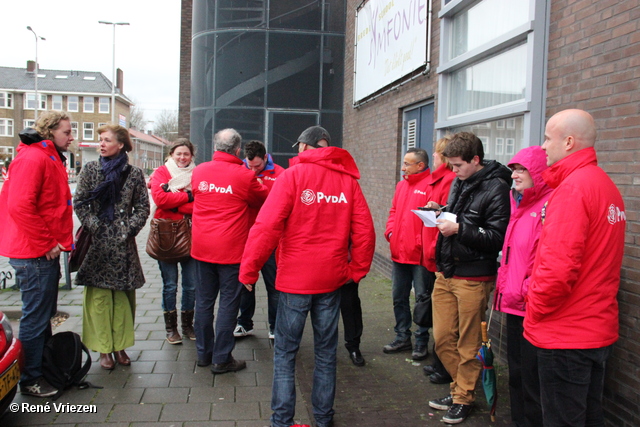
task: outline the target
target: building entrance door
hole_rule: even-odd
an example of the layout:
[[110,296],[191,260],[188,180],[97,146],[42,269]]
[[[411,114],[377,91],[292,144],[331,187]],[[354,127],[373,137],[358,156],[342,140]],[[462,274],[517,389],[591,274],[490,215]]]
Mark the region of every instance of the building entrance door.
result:
[[[434,140],[434,103],[428,103],[419,106],[406,109],[403,113],[403,156],[409,148],[421,148],[427,151],[431,160]],[[433,167],[430,163],[429,167]]]

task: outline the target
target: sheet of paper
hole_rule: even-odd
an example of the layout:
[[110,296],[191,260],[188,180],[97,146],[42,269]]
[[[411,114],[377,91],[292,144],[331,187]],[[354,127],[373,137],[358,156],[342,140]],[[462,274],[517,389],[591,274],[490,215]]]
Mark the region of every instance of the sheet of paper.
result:
[[433,227],[437,226],[436,220],[441,219],[448,220],[453,222],[457,222],[457,217],[455,214],[447,212],[443,212],[438,216],[436,216],[436,212],[432,211],[412,210],[412,212],[416,214],[423,222],[426,227]]

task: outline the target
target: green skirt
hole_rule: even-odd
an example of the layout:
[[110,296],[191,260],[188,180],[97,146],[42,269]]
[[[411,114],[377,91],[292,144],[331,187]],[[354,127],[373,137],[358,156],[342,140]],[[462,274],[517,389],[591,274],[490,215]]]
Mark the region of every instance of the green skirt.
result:
[[82,340],[89,349],[101,353],[110,353],[128,348],[134,344],[134,324],[136,300],[135,290],[127,291],[118,291],[87,286],[84,290],[83,317],[83,327]]

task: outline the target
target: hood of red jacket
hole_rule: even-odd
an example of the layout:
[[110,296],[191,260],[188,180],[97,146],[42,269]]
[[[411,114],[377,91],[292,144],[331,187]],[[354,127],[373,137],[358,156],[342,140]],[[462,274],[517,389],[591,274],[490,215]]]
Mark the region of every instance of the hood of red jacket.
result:
[[305,151],[290,160],[290,166],[303,163],[311,163],[342,173],[348,174],[356,179],[360,179],[360,173],[352,156],[344,149],[337,147],[324,147]]

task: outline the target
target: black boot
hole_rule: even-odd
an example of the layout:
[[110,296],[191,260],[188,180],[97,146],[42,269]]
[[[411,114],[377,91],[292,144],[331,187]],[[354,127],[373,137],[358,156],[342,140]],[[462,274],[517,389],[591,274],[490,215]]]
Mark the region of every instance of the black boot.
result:
[[182,339],[178,332],[177,327],[177,312],[178,311],[174,310],[170,312],[164,312],[164,316],[166,332],[166,338],[169,344],[182,344]]

